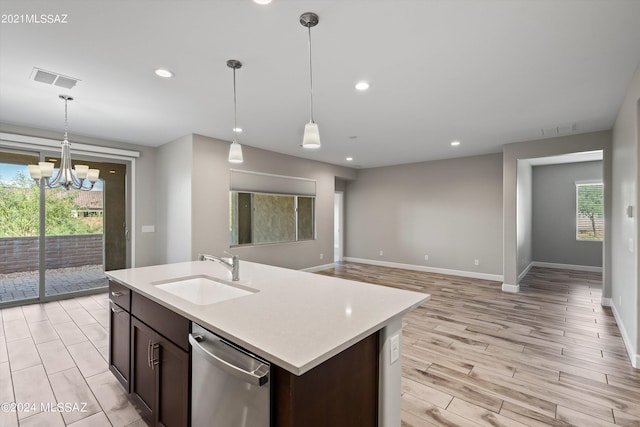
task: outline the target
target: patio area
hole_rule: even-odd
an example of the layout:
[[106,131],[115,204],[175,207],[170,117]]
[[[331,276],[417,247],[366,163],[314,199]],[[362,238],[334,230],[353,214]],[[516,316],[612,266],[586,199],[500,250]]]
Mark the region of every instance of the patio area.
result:
[[[90,265],[88,266],[54,269],[47,270],[45,284],[45,296],[65,294],[82,290],[94,289],[108,286],[102,265]],[[38,271],[30,271],[16,273],[0,274],[0,303],[36,298],[38,296],[39,280]]]

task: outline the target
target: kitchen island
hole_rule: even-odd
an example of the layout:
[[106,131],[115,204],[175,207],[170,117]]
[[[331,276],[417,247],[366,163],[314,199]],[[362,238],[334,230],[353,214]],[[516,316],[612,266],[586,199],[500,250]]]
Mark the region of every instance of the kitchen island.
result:
[[[321,382],[337,375],[324,391],[337,393],[341,387],[336,388],[335,381],[350,385],[368,375],[365,361],[371,359],[378,377],[372,379],[376,398],[372,410],[379,426],[390,427],[400,426],[400,383],[401,371],[399,357],[402,316],[429,299],[428,295],[243,261],[240,265],[240,280],[232,283],[230,270],[218,262],[196,261],[112,271],[106,272],[115,290],[111,290],[112,299],[123,298],[129,289],[133,306],[162,308],[145,309],[145,313],[164,310],[158,317],[169,318],[173,315],[194,322],[269,362],[276,367],[277,388],[272,394],[276,411],[296,411],[296,417],[303,419],[305,410],[328,414],[329,405],[344,405],[345,396],[323,403],[320,408],[307,408],[308,404],[296,399],[296,393],[303,393],[308,401],[310,391],[305,391],[305,379],[316,377],[315,392],[322,393]],[[191,280],[212,279],[247,291],[245,295],[209,304],[176,292],[171,285]],[[188,345],[182,345],[189,332],[168,331],[177,336],[176,343],[188,352]],[[296,421],[287,414],[279,413],[277,419],[280,426],[288,419],[294,426]],[[180,328],[181,320],[169,321],[172,329]],[[345,367],[344,372],[323,372],[341,366]],[[375,358],[362,352],[372,352],[366,348],[373,348]],[[125,366],[115,376],[124,376]],[[119,378],[127,388],[128,379]],[[361,378],[349,377],[352,371]],[[360,397],[352,396],[354,405]],[[139,320],[132,313],[133,322]],[[119,330],[127,330],[123,323]],[[155,361],[151,355],[149,366]],[[119,329],[112,327],[111,334]],[[125,303],[119,305],[126,311]],[[153,344],[150,349],[153,356]]]

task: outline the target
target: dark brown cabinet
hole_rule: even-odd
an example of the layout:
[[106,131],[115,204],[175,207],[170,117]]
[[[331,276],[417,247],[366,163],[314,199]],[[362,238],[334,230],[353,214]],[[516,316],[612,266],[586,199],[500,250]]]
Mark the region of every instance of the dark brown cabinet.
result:
[[130,321],[131,317],[129,312],[130,308],[130,291],[123,286],[115,282],[109,281],[110,311],[110,336],[109,359],[109,368],[114,375],[128,392],[130,391]]
[[369,427],[378,425],[378,334],[375,333],[366,338],[302,375],[297,376],[277,366],[272,365],[272,379],[276,385],[273,397],[275,401],[272,425],[279,427],[322,427],[326,426],[339,427]]
[[[187,427],[189,420],[189,353],[164,335],[174,335],[182,329],[183,334],[175,335],[177,340],[181,341],[180,336],[188,337],[189,321],[174,313],[163,313],[166,309],[134,292],[132,300],[131,337],[131,395],[146,421],[152,425],[170,427]],[[146,324],[143,319],[153,324],[156,329]]]
[[175,427],[189,427],[189,352],[188,338],[190,323],[187,319],[132,291],[128,288],[114,281],[109,281],[110,311],[110,332],[109,369],[125,388],[145,420],[152,426]]
[[110,306],[110,349],[109,353],[110,359],[110,369],[123,386],[129,393],[130,353],[130,321],[131,317],[129,313],[111,301]]
[[152,421],[156,405],[156,381],[155,366],[152,365],[152,354],[156,349],[152,348],[156,335],[153,330],[137,319],[133,318],[131,324],[131,344],[132,384],[131,391],[132,397],[136,403],[138,408],[147,422]]
[[[148,425],[167,427],[188,427],[190,422],[190,364],[188,336],[191,328],[190,321],[173,311],[115,282],[110,281],[110,369],[127,390]],[[297,376],[275,365],[271,364],[271,425],[279,427],[321,427],[329,425],[337,427],[368,427],[377,425],[378,409],[378,353],[379,349],[378,334],[374,333],[304,374]]]

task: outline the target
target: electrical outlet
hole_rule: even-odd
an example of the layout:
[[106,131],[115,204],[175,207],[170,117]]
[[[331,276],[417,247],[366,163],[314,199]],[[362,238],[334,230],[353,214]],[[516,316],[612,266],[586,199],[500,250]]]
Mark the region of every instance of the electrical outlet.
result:
[[428,255],[424,255],[424,260],[427,261],[428,261],[429,258]]
[[399,337],[398,333],[390,338],[390,364],[392,364],[398,360],[399,360],[400,354],[400,350]]
[[380,256],[383,256],[384,254],[383,250],[380,250],[379,253]]
[[477,266],[480,264],[479,260],[477,259],[475,260],[474,261],[474,265]]
[[621,307],[622,303],[622,299],[620,295],[619,297],[619,307]]
[[320,253],[320,260],[323,260],[324,256],[323,253]]

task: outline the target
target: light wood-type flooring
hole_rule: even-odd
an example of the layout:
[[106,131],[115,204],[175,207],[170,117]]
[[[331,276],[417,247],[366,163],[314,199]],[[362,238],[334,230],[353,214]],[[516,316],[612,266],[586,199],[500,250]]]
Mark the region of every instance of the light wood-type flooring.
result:
[[106,427],[110,426],[147,427],[128,399],[124,389],[108,369],[108,358],[109,302],[107,293],[52,302],[0,309],[0,427],[29,427],[34,426],[59,427]]
[[320,273],[349,279],[431,294],[432,299],[405,317],[402,341],[402,426],[409,427],[437,425],[452,426],[614,426],[640,426],[640,371],[632,368],[611,310],[601,306],[601,274],[566,270],[533,268],[523,281],[519,294],[502,293],[500,283],[490,281],[352,263],[345,263]]
[[[640,371],[631,368],[623,343],[610,310],[600,306],[600,274],[534,268],[526,278],[519,294],[502,293],[497,282],[348,263],[321,273],[377,284],[429,293],[433,298],[404,318],[403,342],[402,424],[406,427],[438,425],[483,426],[551,425],[608,426],[613,425],[640,426]],[[106,294],[0,310],[0,402],[37,403],[37,411],[0,412],[0,426],[145,426],[127,399],[124,390],[107,368],[108,336],[108,299]],[[70,408],[65,413],[39,407],[41,403],[87,403],[84,408]]]

